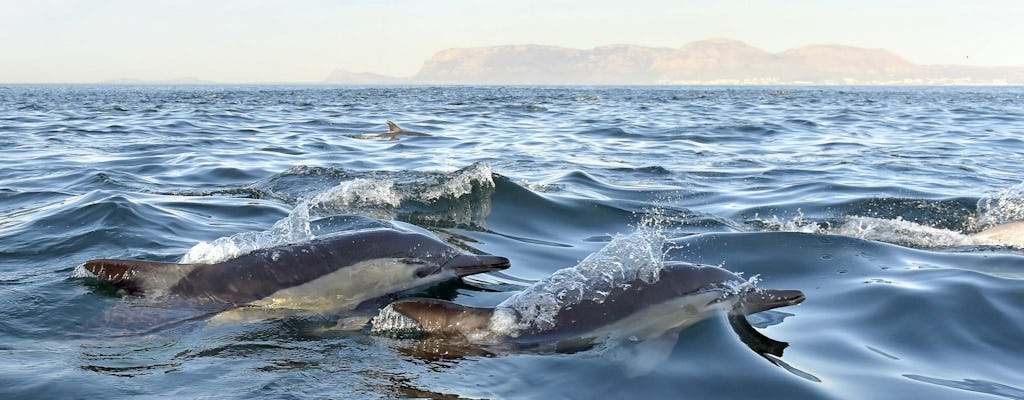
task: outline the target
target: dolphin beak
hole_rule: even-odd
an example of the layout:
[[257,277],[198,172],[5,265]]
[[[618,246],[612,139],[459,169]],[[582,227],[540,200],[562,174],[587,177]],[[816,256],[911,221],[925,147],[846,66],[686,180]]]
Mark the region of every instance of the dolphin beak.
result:
[[456,276],[461,277],[480,273],[503,270],[510,267],[510,261],[504,257],[489,255],[480,255],[460,254],[443,265],[442,269],[452,270]]
[[806,297],[800,290],[784,290],[758,289],[752,290],[743,295],[742,302],[742,310],[744,315],[748,315],[763,311],[786,306],[798,304],[804,301]]

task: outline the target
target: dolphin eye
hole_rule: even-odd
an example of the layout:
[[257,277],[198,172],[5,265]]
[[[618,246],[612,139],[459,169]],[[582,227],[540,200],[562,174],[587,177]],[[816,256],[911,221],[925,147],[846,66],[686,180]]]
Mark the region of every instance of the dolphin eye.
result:
[[415,273],[416,277],[421,278],[437,273],[440,269],[440,266],[424,265],[416,269]]

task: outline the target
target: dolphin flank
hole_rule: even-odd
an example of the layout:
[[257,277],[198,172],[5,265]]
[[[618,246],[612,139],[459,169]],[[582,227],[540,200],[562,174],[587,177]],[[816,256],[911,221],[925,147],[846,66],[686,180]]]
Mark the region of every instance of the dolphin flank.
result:
[[250,305],[296,309],[329,313],[353,309],[364,301],[453,278],[508,268],[510,262],[504,257],[468,254],[431,237],[420,234],[389,229],[371,229],[338,234],[306,242],[258,250],[223,262],[211,264],[182,264],[129,260],[99,259],[86,262],[83,267],[100,279],[122,288],[130,294],[144,294],[152,296],[172,296],[221,304],[225,308]]

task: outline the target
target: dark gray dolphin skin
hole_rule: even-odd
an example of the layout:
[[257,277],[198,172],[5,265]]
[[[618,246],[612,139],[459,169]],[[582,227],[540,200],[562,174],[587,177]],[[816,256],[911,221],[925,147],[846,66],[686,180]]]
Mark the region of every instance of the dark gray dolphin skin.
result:
[[420,234],[387,229],[371,229],[344,233],[316,239],[309,242],[262,249],[223,262],[212,264],[182,264],[129,260],[99,259],[86,262],[83,267],[100,279],[120,287],[129,293],[179,297],[220,303],[229,306],[255,305],[327,312],[336,312],[354,308],[366,300],[458,277],[509,268],[509,261],[504,257],[468,254],[431,237]]
[[[403,329],[422,332],[429,337],[443,337],[473,344],[514,350],[573,351],[588,348],[599,342],[613,340],[647,340],[667,337],[670,345],[674,345],[679,331],[719,312],[728,314],[730,324],[743,342],[761,355],[769,354],[780,356],[787,344],[769,339],[756,331],[745,319],[746,315],[802,302],[806,297],[798,290],[757,289],[733,273],[718,267],[678,262],[666,262],[658,278],[653,284],[637,279],[615,288],[601,302],[585,299],[569,304],[558,304],[548,313],[543,313],[543,323],[529,320],[523,314],[539,315],[528,305],[521,304],[524,299],[517,299],[510,305],[508,300],[494,308],[468,307],[441,300],[412,298],[395,301],[383,310],[373,322],[378,325],[384,317]],[[542,280],[535,285],[553,285],[558,284]],[[558,290],[546,290],[554,294]]]
[[386,122],[389,128],[388,132],[377,135],[374,137],[385,138],[389,138],[393,141],[399,140],[398,136],[402,135],[409,136],[432,136],[425,133],[412,131],[408,131],[403,129],[393,122],[389,120]]

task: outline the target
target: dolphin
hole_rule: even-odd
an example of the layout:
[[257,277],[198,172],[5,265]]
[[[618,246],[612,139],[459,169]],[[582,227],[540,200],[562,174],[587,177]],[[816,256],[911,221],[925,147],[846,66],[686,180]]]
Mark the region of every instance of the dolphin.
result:
[[991,226],[970,236],[979,244],[1007,246],[1019,248],[1024,248],[1024,221],[1017,221]]
[[173,297],[218,305],[221,310],[246,305],[326,313],[336,313],[354,309],[365,301],[454,278],[509,268],[509,260],[500,256],[468,254],[426,235],[389,229],[369,229],[349,232],[316,239],[308,242],[262,249],[215,264],[181,264],[133,260],[99,259],[86,262],[83,267],[100,279],[124,289],[127,293],[161,297]]
[[386,122],[389,128],[389,131],[385,133],[379,134],[373,137],[384,138],[390,138],[390,140],[395,141],[399,140],[398,136],[402,135],[409,136],[432,136],[426,133],[411,131],[407,131],[403,129],[393,122],[388,119]]
[[[766,354],[780,356],[787,343],[775,341],[758,333],[744,317],[750,314],[800,303],[806,298],[799,290],[776,290],[756,288],[753,284],[722,268],[679,262],[665,262],[656,280],[634,279],[600,294],[604,300],[585,297],[574,301],[559,300],[573,297],[580,289],[560,279],[546,278],[523,292],[552,293],[553,297],[514,296],[493,308],[468,307],[444,300],[409,298],[396,301],[383,308],[372,322],[371,332],[386,333],[391,330],[404,335],[410,334],[428,339],[441,337],[450,342],[508,351],[572,352],[586,349],[603,342],[626,341],[650,341],[654,344],[646,351],[657,353],[654,357],[667,357],[681,330],[721,312],[726,313],[731,326],[745,344],[766,358]],[[556,272],[552,277],[565,276]]]

